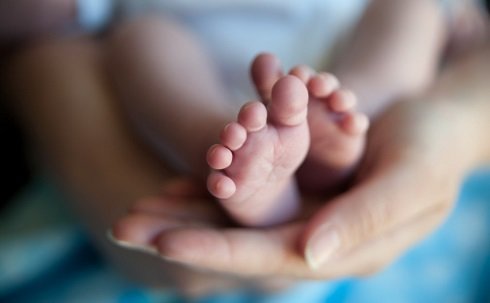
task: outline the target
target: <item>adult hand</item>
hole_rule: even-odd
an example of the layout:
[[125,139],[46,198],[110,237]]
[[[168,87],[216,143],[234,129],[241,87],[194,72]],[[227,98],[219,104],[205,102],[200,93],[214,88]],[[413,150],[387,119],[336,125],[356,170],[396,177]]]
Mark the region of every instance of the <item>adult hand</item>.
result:
[[398,103],[384,113],[373,127],[369,139],[369,146],[356,184],[348,191],[322,206],[321,201],[307,201],[320,208],[311,219],[296,222],[266,229],[227,227],[217,217],[202,217],[196,220],[176,220],[163,210],[170,204],[179,205],[183,210],[198,200],[196,196],[185,196],[183,191],[166,194],[150,203],[143,201],[137,204],[131,213],[114,226],[114,236],[120,240],[145,247],[150,247],[165,259],[199,268],[241,276],[265,277],[333,279],[346,276],[361,275],[381,269],[438,226],[448,213],[456,196],[459,184],[468,164],[465,151],[457,146],[464,146],[464,138],[459,131],[466,122],[458,109],[446,103],[413,101]]
[[[67,197],[71,208],[86,228],[93,242],[111,263],[133,280],[159,288],[168,288],[194,295],[241,285],[241,281],[199,272],[176,263],[164,262],[159,258],[121,248],[108,241],[106,234],[107,229],[114,220],[126,213],[128,206],[141,197],[159,192],[160,185],[172,175],[158,160],[133,134],[108,83],[103,67],[103,44],[88,37],[75,37],[67,39],[46,40],[20,50],[6,60],[0,78],[10,94],[11,104],[36,149],[36,156],[40,157]],[[198,215],[207,216],[205,206],[194,210]],[[174,217],[178,217],[175,207],[166,211]],[[214,209],[219,214],[217,205]]]

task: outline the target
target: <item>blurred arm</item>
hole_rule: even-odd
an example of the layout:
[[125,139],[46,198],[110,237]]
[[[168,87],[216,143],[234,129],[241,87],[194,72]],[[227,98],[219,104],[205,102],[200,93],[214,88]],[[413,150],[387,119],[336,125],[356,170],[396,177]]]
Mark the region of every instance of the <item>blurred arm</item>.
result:
[[2,0],[0,3],[0,44],[12,42],[24,38],[47,33],[66,26],[74,25],[76,21],[76,12],[77,0]]

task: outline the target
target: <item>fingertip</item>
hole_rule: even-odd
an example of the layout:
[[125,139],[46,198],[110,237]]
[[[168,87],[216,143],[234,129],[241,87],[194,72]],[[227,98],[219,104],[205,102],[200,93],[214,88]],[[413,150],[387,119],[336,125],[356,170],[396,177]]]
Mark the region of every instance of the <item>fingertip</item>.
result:
[[321,268],[333,258],[334,258],[339,249],[341,244],[340,239],[338,232],[334,229],[330,227],[322,227],[313,233],[308,242],[307,240],[304,254],[309,267],[313,270],[317,270]]
[[153,250],[153,241],[156,235],[164,230],[178,226],[180,222],[164,220],[160,218],[138,213],[139,214],[131,214],[119,219],[115,222],[110,230],[110,239],[117,245],[132,249],[149,251],[147,250]]

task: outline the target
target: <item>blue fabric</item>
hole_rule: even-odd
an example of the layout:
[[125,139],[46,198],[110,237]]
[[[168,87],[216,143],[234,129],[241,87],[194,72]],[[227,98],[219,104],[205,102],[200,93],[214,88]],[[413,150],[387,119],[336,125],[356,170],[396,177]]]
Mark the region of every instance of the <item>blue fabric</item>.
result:
[[[490,302],[489,280],[490,274],[490,185],[490,170],[480,170],[470,176],[461,191],[460,198],[452,214],[442,227],[384,271],[370,278],[345,280],[333,283],[319,282],[304,282],[282,293],[267,296],[246,291],[215,295],[196,300],[201,303],[261,302],[265,303],[312,302],[400,302]],[[84,234],[63,207],[63,199],[49,183],[39,179],[12,203],[12,207],[0,216],[0,302],[51,302],[115,302],[120,303],[167,302],[185,302],[183,298],[171,292],[160,292],[139,288],[119,275],[104,262],[88,242]]]

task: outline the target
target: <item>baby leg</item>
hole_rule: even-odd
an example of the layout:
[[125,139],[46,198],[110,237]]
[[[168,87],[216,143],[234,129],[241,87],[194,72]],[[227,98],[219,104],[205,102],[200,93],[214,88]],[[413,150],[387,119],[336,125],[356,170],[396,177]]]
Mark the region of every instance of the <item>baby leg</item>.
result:
[[225,124],[232,119],[235,108],[230,108],[229,98],[216,69],[197,40],[185,27],[174,20],[160,16],[134,19],[123,24],[113,33],[108,57],[112,61],[110,67],[117,91],[129,116],[142,136],[168,160],[175,164],[177,169],[205,178],[207,171],[205,157],[208,147],[217,141],[219,133]]

